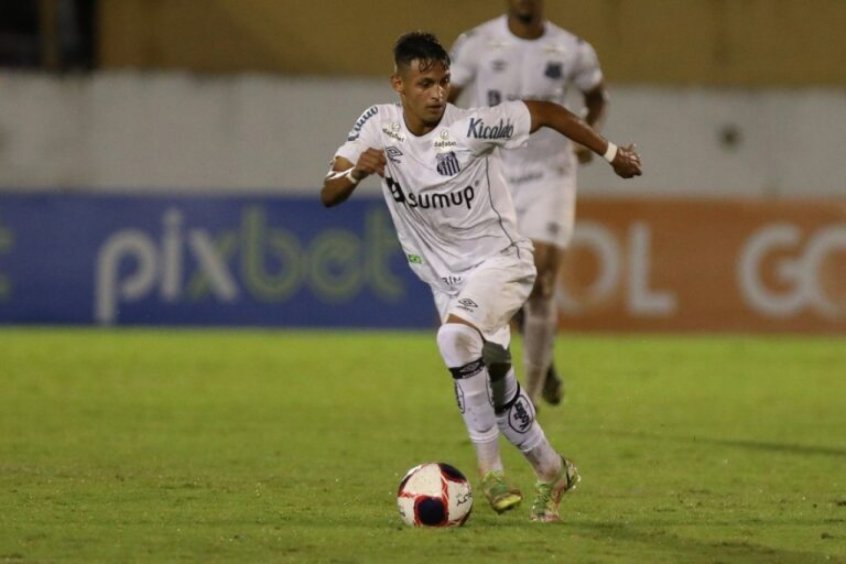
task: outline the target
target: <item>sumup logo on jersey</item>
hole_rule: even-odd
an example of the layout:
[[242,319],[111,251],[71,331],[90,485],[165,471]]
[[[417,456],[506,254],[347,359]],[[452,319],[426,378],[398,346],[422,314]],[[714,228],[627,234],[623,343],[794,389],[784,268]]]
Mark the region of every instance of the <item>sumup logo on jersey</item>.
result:
[[471,202],[475,197],[475,191],[472,185],[445,193],[419,193],[410,192],[406,193],[398,182],[392,178],[386,176],[384,181],[391,194],[394,201],[400,204],[406,205],[411,208],[428,209],[448,209],[448,208],[465,206],[468,210],[472,208]]

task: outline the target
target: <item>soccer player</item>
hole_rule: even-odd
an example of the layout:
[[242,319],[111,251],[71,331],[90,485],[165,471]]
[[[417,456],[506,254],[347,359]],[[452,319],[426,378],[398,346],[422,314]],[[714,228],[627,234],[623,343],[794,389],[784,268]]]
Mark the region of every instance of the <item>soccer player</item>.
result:
[[[453,103],[467,88],[470,106],[495,106],[505,101],[519,99],[548,100],[564,105],[569,87],[574,87],[582,94],[586,111],[585,121],[594,128],[604,120],[607,96],[596,53],[588,43],[543,18],[543,0],[507,0],[507,13],[460,35],[452,50],[452,88],[449,99]],[[582,145],[573,146],[570,140],[551,130],[541,130],[520,148],[510,148],[502,152],[505,173],[515,205],[519,231],[533,241],[537,279],[528,301],[518,316],[524,339],[524,381],[529,396],[537,406],[541,397],[553,406],[560,403],[564,390],[563,380],[558,376],[553,363],[553,349],[558,322],[555,300],[556,281],[563,256],[573,234],[576,203],[576,161],[588,163],[593,153]]]
[[506,482],[498,442],[500,433],[523,453],[538,475],[531,519],[537,521],[558,521],[560,499],[579,479],[576,467],[553,448],[535,418],[534,407],[515,379],[509,352],[511,318],[529,296],[535,277],[531,241],[520,235],[496,147],[515,147],[525,142],[530,133],[544,126],[570,137],[606,158],[618,175],[627,178],[641,174],[640,161],[634,150],[611,144],[562,106],[549,102],[507,102],[491,108],[464,110],[447,103],[450,80],[450,57],[432,34],[413,32],[400,36],[394,47],[395,70],[390,82],[401,103],[373,105],[358,118],[343,145],[337,150],[321,191],[321,202],[329,208],[348,199],[360,181],[373,174],[381,175],[384,197],[410,268],[431,287],[442,322],[435,339],[442,357],[452,375],[459,407],[476,452],[485,496],[498,513],[513,508],[523,499],[520,491]]

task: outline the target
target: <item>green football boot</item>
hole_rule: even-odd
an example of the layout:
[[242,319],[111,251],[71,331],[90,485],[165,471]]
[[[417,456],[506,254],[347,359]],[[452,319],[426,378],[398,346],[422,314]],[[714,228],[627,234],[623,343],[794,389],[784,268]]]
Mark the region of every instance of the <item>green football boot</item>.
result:
[[493,509],[500,514],[516,507],[522,502],[522,495],[519,489],[508,484],[502,472],[489,472],[483,478],[481,484],[482,491]]
[[580,476],[575,465],[561,455],[562,465],[560,473],[556,478],[549,482],[538,481],[535,486],[536,496],[531,509],[531,521],[538,522],[555,522],[560,521],[559,510],[559,504],[564,494],[574,489],[580,480]]

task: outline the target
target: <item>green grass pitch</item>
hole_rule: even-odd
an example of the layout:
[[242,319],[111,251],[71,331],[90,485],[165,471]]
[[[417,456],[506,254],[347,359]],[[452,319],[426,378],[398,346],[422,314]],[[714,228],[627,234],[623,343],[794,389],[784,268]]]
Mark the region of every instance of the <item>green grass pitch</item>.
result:
[[[542,525],[528,522],[528,504],[499,517],[478,497],[466,527],[446,530],[416,530],[400,525],[394,498],[398,480],[409,467],[425,461],[449,461],[477,482],[473,453],[455,405],[451,379],[437,354],[433,332],[355,333],[348,332],[32,329],[0,329],[0,562],[424,562],[604,562],[697,563],[846,562],[846,342],[842,338],[562,335],[555,356],[567,376],[568,396],[564,406],[542,409],[540,420],[555,445],[577,462],[584,480],[563,502],[564,524]],[[527,465],[509,445],[502,444],[507,470],[528,494],[534,479]]]

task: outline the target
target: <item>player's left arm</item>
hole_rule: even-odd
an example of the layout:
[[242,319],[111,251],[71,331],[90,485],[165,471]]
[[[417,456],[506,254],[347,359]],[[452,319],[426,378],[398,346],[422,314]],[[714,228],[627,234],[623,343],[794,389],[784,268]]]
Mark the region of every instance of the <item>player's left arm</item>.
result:
[[523,100],[529,111],[531,122],[530,132],[535,132],[541,127],[548,127],[573,140],[608,160],[618,175],[625,178],[642,175],[640,159],[632,144],[626,147],[618,147],[596,132],[587,122],[560,105],[551,102]]
[[[582,93],[584,105],[586,111],[584,119],[586,123],[592,127],[595,131],[600,131],[607,115],[608,101],[608,94],[603,82],[601,82],[593,88]],[[593,152],[581,145],[577,145],[575,151],[579,163],[584,164],[588,163],[592,160]]]

